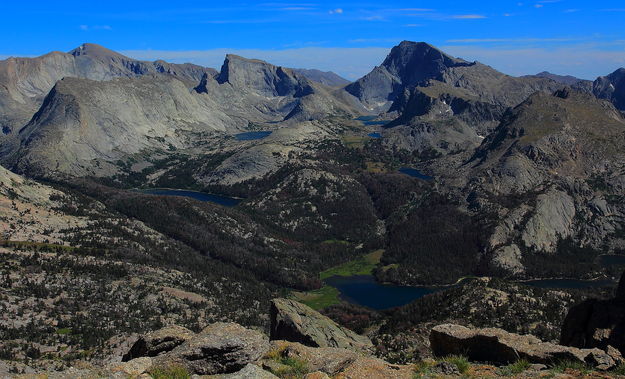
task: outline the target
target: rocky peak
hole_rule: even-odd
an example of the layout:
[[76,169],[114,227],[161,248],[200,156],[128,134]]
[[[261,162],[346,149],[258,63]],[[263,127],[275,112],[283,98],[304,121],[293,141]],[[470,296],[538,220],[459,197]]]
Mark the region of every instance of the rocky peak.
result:
[[96,58],[121,58],[130,59],[112,50],[106,48],[100,45],[89,43],[85,43],[67,53],[75,57],[84,56],[90,56]]
[[461,66],[469,66],[473,64],[460,59],[451,57],[435,47],[424,42],[417,42],[403,41],[399,45],[394,47],[382,64],[390,73],[398,77],[404,85],[411,86],[419,84],[423,84],[430,79],[435,79],[439,76],[441,72],[450,67]]
[[620,68],[608,76],[606,76],[597,78],[593,84],[593,92],[598,98],[610,100],[614,104],[616,108],[622,111],[625,111],[625,68]]
[[424,42],[416,42],[404,41],[393,48],[381,65],[362,78],[346,87],[346,91],[355,96],[373,111],[386,111],[394,99],[406,89],[419,85],[426,85],[429,80],[434,79],[442,80],[442,73],[450,67],[469,66],[474,64],[449,56],[431,45]]
[[217,79],[220,84],[228,83],[238,89],[251,91],[263,96],[288,96],[301,97],[309,94],[313,92],[310,82],[305,78],[289,69],[273,65],[261,60],[251,59],[244,58],[233,54],[227,54]]

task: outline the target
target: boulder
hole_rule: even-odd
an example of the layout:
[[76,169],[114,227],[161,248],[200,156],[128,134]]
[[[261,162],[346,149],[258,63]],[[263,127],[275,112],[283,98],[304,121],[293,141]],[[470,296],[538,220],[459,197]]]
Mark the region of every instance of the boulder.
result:
[[349,329],[343,328],[327,317],[307,306],[292,300],[279,298],[272,300],[270,313],[271,321],[270,340],[284,340],[301,343],[313,347],[331,347],[348,349],[356,351],[369,351],[373,346],[369,338],[357,334]]
[[[356,379],[365,378],[372,379],[401,378],[412,379],[414,374],[414,367],[411,365],[399,365],[391,364],[375,357],[366,356],[361,353],[346,349],[327,347],[315,348],[303,345],[299,343],[286,341],[271,341],[272,352],[277,352],[281,357],[294,359],[305,362],[309,371],[323,373],[333,378],[340,378],[344,379],[351,378]],[[263,365],[271,366],[269,357],[263,361]],[[322,378],[325,377],[320,374],[315,374]]]
[[258,360],[269,350],[269,342],[266,336],[262,333],[245,328],[235,323],[215,323],[207,327],[193,338],[184,342],[166,355],[158,357],[156,365],[165,365],[178,364],[187,368],[190,372],[201,375],[211,375],[233,373],[242,369],[248,364]]
[[228,374],[223,374],[217,375],[210,377],[213,379],[278,379],[278,377],[256,365],[252,364],[248,364],[242,369],[234,373]]
[[172,325],[149,333],[139,338],[130,349],[122,358],[123,363],[140,357],[153,357],[170,351],[184,342],[193,338],[195,334],[191,331],[181,326]]
[[588,364],[599,369],[606,370],[615,366],[616,362],[604,351],[597,349],[581,349],[544,342],[533,336],[513,334],[497,328],[471,329],[459,325],[449,324],[443,324],[433,328],[430,335],[430,343],[434,354],[439,356],[456,355],[466,355],[470,360],[500,364],[508,364],[524,358],[531,363],[549,364],[565,360]]
[[598,348],[607,351],[608,347],[616,348],[621,353],[625,353],[625,273],[621,278],[614,298],[606,300],[589,299],[571,308],[564,320],[560,340],[560,344],[582,348]]
[[625,361],[620,351],[612,346],[608,345],[605,351],[611,358],[618,364],[624,363]]
[[131,377],[136,377],[143,374],[148,372],[152,366],[154,360],[150,357],[139,357],[141,358],[136,358],[129,361],[120,363],[114,364],[109,367],[110,371],[114,373],[122,373],[127,375]]

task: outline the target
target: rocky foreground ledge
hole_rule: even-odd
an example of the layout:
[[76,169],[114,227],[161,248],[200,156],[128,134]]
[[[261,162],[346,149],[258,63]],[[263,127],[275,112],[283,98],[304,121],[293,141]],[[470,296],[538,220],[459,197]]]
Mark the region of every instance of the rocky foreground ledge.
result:
[[623,358],[618,350],[611,346],[604,350],[597,348],[583,349],[542,342],[535,337],[512,334],[496,328],[474,329],[452,324],[439,325],[433,328],[430,337],[432,352],[439,358],[406,365],[392,364],[373,356],[371,340],[338,325],[331,320],[308,307],[292,300],[274,299],[272,303],[270,336],[234,323],[213,323],[197,334],[181,326],[171,325],[136,338],[127,349],[105,366],[97,367],[85,362],[77,362],[74,367],[58,372],[0,373],[0,377],[63,379],[70,378],[154,378],[158,379],[211,378],[233,379],[296,378],[314,379],[333,378],[411,378],[468,377],[480,378],[517,377],[530,378],[537,377],[587,378],[616,377],[622,370]]

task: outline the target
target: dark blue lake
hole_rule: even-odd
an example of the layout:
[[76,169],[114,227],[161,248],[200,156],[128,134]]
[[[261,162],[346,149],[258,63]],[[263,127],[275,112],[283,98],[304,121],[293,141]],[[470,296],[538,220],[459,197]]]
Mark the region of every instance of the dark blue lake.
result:
[[376,116],[362,116],[355,119],[356,120],[361,122],[365,125],[384,125],[388,123],[390,121],[380,120],[376,120],[374,119],[378,117]]
[[338,289],[341,294],[341,298],[351,303],[379,310],[405,305],[419,298],[440,290],[439,288],[417,287],[402,286],[382,284],[375,281],[374,277],[370,275],[361,275],[348,277],[334,276],[325,280],[326,283]]
[[612,286],[616,283],[608,279],[603,280],[586,280],[564,279],[544,279],[542,280],[535,280],[520,282],[522,284],[541,288],[550,289],[577,289],[592,288],[610,286]]
[[410,176],[425,180],[430,180],[435,179],[431,176],[426,175],[415,169],[413,168],[403,167],[399,169],[399,172]]
[[235,138],[240,141],[245,141],[262,139],[267,137],[268,136],[273,132],[271,131],[253,131],[249,132],[245,132],[241,133],[235,135]]
[[373,133],[369,133],[368,136],[372,138],[377,139],[382,138],[382,135],[379,133],[375,132]]
[[228,207],[232,207],[238,204],[242,200],[229,197],[205,193],[201,192],[184,190],[168,189],[145,189],[140,191],[140,192],[148,194],[164,196],[172,196],[187,197],[195,199],[201,201],[206,202],[210,202],[222,205]]

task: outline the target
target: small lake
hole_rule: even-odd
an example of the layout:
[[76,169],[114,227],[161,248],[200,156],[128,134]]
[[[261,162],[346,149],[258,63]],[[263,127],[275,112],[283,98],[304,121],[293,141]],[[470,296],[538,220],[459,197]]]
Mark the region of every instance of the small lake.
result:
[[399,169],[399,172],[404,174],[424,180],[432,180],[435,179],[431,176],[426,175],[415,169],[413,168],[403,167]]
[[356,120],[361,122],[365,125],[372,126],[378,126],[387,124],[390,121],[386,120],[374,120],[378,117],[376,116],[362,116],[355,119]]
[[235,138],[240,141],[258,140],[261,139],[268,137],[273,132],[271,131],[253,131],[249,132],[246,132],[235,134]]
[[[403,286],[378,283],[372,275],[358,275],[349,277],[335,276],[325,279],[325,283],[339,290],[341,299],[350,303],[371,308],[377,310],[382,310],[402,306],[430,294],[453,287],[449,286],[438,287],[414,286]],[[581,289],[613,286],[617,283],[608,279],[600,280],[549,279],[518,282],[518,284],[526,285],[546,289]]]
[[148,194],[164,196],[173,196],[186,197],[205,202],[210,202],[222,205],[228,207],[232,207],[236,205],[241,202],[241,199],[237,199],[225,196],[217,195],[194,191],[185,190],[167,189],[144,189],[138,191]]
[[372,133],[369,133],[368,136],[372,138],[377,139],[382,138],[382,135],[380,133],[376,132]]
[[596,288],[601,287],[612,286],[616,283],[608,279],[598,280],[586,280],[564,279],[543,279],[541,280],[535,280],[519,282],[519,284],[527,285],[547,289],[575,289]]
[[405,305],[417,299],[440,290],[439,288],[400,286],[395,285],[383,284],[376,282],[374,277],[370,275],[360,275],[358,276],[345,277],[337,276],[331,277],[325,280],[326,283],[336,288],[341,292],[340,297],[348,302],[378,310],[388,309],[399,306]]

